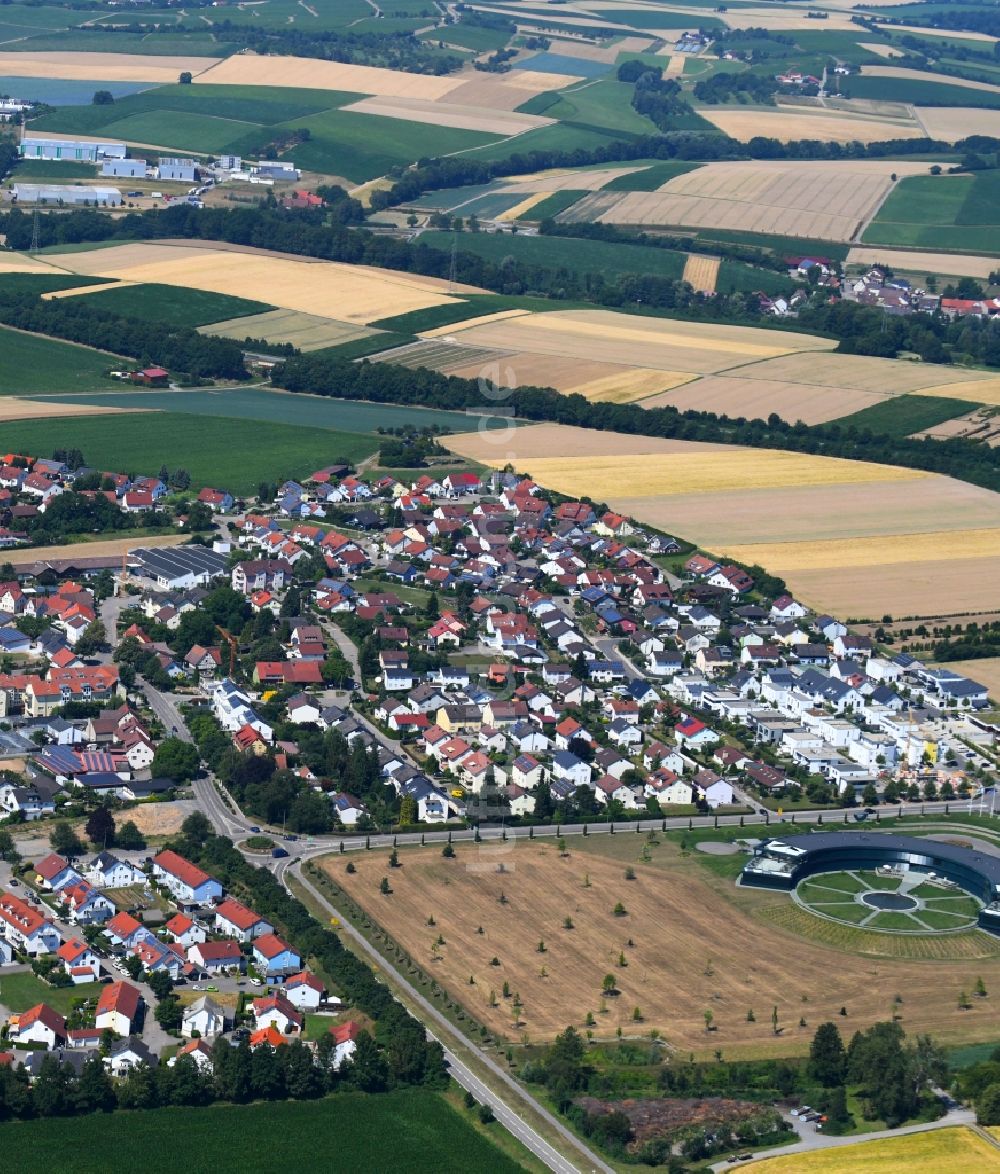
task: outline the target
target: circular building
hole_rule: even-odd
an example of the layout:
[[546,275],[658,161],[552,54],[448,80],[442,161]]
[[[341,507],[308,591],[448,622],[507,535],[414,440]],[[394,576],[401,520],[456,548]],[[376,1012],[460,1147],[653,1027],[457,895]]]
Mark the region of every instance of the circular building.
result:
[[[861,871],[913,873],[960,888],[983,903],[978,915],[978,927],[1000,936],[1000,857],[951,843],[879,832],[814,832],[784,840],[774,839],[760,842],[740,875],[739,884],[791,892],[803,881],[818,874]],[[909,912],[913,898],[904,894],[867,892],[859,898],[874,910]]]

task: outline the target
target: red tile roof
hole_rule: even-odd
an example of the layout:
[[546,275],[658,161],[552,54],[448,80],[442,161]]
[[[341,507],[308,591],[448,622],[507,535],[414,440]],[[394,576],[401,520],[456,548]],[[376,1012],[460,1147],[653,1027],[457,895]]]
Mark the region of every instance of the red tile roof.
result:
[[153,863],[191,888],[196,889],[206,882],[212,879],[209,875],[192,863],[171,850],[167,849],[162,851],[153,859]]
[[120,981],[104,987],[99,998],[96,1011],[97,1015],[113,1012],[117,1012],[126,1016],[131,1020],[135,1018],[138,1010],[141,996],[139,989],[126,982]]

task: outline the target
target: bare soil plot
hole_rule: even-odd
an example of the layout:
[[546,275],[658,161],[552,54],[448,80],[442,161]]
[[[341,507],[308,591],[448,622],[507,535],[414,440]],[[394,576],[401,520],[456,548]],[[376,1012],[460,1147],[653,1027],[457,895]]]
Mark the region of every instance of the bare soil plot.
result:
[[627,36],[609,45],[592,44],[566,38],[552,37],[551,51],[562,56],[580,58],[578,59],[614,64],[621,53],[641,53],[647,51],[652,42],[649,38],[637,36]]
[[341,108],[348,111],[455,128],[511,136],[553,124],[554,120],[540,116],[488,109],[417,98],[370,97]]
[[727,376],[734,379],[766,380],[781,383],[809,384],[830,388],[849,388],[874,393],[884,397],[934,389],[933,395],[954,398],[968,398],[987,403],[998,377],[986,371],[958,370],[940,365],[864,356],[823,354],[808,356],[791,355],[727,370]]
[[172,835],[179,832],[183,821],[198,807],[194,800],[181,800],[172,802],[158,803],[143,803],[129,810],[121,816],[121,821],[132,820],[144,835]]
[[914,113],[929,137],[948,142],[956,142],[971,135],[1000,136],[1000,110],[965,107],[914,107]]
[[697,254],[690,254],[687,258],[681,279],[687,282],[697,291],[708,293],[715,293],[716,283],[721,262],[721,258]]
[[886,140],[924,137],[926,132],[914,122],[902,123],[884,119],[858,117],[843,113],[821,113],[805,108],[780,108],[775,110],[730,108],[719,106],[699,107],[699,114],[732,138],[745,142],[757,136],[769,137],[785,142],[808,138],[824,142],[850,143],[854,141],[868,143]]
[[994,93],[1000,93],[1000,86],[984,82],[950,76],[929,77],[926,72],[903,67],[874,65],[862,65],[861,70],[862,76],[878,76],[903,80],[913,80],[923,82],[938,80],[945,81],[950,85],[958,87]]
[[[201,57],[171,57],[105,52],[26,52],[0,53],[0,76],[55,78],[71,80],[118,81],[123,82],[144,81],[166,84],[176,83],[180,72],[187,71],[196,76],[218,64],[218,59]],[[198,81],[206,80],[199,76]]]
[[139,244],[68,255],[63,264],[75,272],[119,278],[140,282],[156,282],[234,295],[257,297],[284,308],[362,325],[389,316],[452,302],[456,299],[442,291],[449,287],[446,281],[333,262],[305,262],[269,254],[195,249]]
[[[998,265],[995,259],[965,254],[923,252],[876,247],[851,247],[847,257],[847,264],[868,266],[882,263],[897,271],[921,274],[937,274],[961,277],[987,278]],[[1000,134],[1000,117],[996,127]]]
[[[596,193],[585,197],[558,218],[566,222],[591,222],[646,225],[677,225],[775,233],[832,240],[849,240],[876,211],[893,187],[893,169],[879,162],[872,166],[839,161],[834,163],[713,163],[670,180],[656,192]],[[924,164],[903,163],[895,174],[922,174]]]
[[198,78],[200,84],[241,85],[346,91],[391,98],[418,98],[432,101],[443,98],[458,87],[461,75],[435,76],[407,73],[387,69],[291,56],[258,56],[248,53],[241,53],[215,64]]
[[647,408],[675,407],[679,410],[707,411],[726,416],[766,419],[774,412],[790,423],[800,421],[808,425],[820,424],[861,410],[888,397],[876,393],[844,388],[833,389],[802,383],[781,383],[765,378],[745,378],[735,379],[728,375],[705,376],[677,390],[672,390],[645,402]]
[[272,343],[290,343],[304,351],[334,346],[378,333],[364,326],[286,309],[280,309],[209,324],[198,328],[200,333],[231,338],[242,341],[247,338],[264,339]]
[[5,553],[6,558],[15,566],[40,560],[107,557],[119,556],[135,548],[174,546],[188,541],[188,536],[179,534],[128,538],[54,546],[36,547],[24,550],[11,549]]
[[562,356],[588,362],[605,362],[673,372],[701,373],[718,371],[742,362],[766,359],[797,350],[828,350],[834,342],[804,335],[758,329],[630,316],[612,311],[586,310],[532,314],[461,331],[461,342],[493,348]]
[[122,410],[112,406],[99,406],[73,402],[37,401],[12,397],[0,397],[0,421],[5,421],[114,414]]
[[[493,1031],[517,1039],[526,1031],[533,1041],[551,1038],[571,1023],[582,1029],[588,1011],[595,1013],[597,1036],[612,1039],[619,1027],[627,1037],[658,1028],[671,1048],[705,1054],[721,1046],[730,1057],[745,1049],[786,1054],[806,1051],[815,1027],[796,1028],[808,993],[808,1017],[813,1023],[836,1017],[842,1004],[849,1007],[852,1026],[862,1028],[885,1017],[885,990],[905,990],[907,1031],[928,1031],[947,1041],[968,1030],[969,1016],[958,1009],[953,990],[970,963],[862,957],[808,940],[756,916],[758,911],[790,900],[784,895],[744,892],[725,882],[709,879],[671,843],[654,846],[652,864],[639,861],[639,836],[595,840],[561,858],[555,845],[459,846],[455,860],[442,860],[439,848],[400,850],[401,868],[388,870],[385,855],[362,853],[351,876],[340,858],[327,857],[322,865],[409,954],[420,966]],[[1000,979],[1000,965],[986,940],[980,965],[988,989]],[[776,1038],[764,1009],[776,1004],[785,1032]],[[602,979],[612,972],[617,994],[602,1001]],[[703,1012],[711,1006],[717,1031],[705,1032]],[[392,894],[380,895],[378,882],[389,872]],[[516,1027],[512,1007],[515,992],[522,1004]],[[620,900],[627,912],[616,918],[612,909]],[[634,869],[635,881],[623,880],[626,865]],[[632,1020],[636,1006],[643,1016],[640,1029]],[[758,1009],[755,1023],[746,1021],[750,1007]],[[444,938],[432,955],[431,943]],[[512,997],[501,994],[506,981]]]

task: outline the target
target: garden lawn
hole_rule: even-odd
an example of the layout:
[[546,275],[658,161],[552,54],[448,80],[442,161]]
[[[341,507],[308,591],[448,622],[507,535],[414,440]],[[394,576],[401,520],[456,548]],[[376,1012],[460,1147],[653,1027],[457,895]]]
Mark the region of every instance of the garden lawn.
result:
[[0,1004],[15,1012],[23,1012],[43,1001],[60,1014],[67,1015],[76,1001],[86,999],[99,993],[103,985],[96,982],[67,987],[52,987],[29,971],[0,975]]
[[315,1102],[284,1102],[259,1105],[159,1109],[130,1113],[112,1121],[102,1115],[0,1125],[0,1146],[5,1174],[29,1174],[62,1166],[71,1152],[74,1174],[111,1174],[140,1167],[148,1174],[172,1174],[176,1171],[178,1137],[190,1153],[197,1154],[197,1170],[272,1170],[284,1167],[277,1152],[291,1144],[296,1171],[324,1174],[331,1170],[377,1170],[382,1174],[463,1174],[470,1170],[489,1170],[493,1174],[514,1174],[522,1168],[480,1135],[440,1095],[420,1088],[373,1096],[346,1092]]
[[3,357],[0,367],[0,395],[17,395],[37,393],[98,390],[113,384],[107,373],[118,364],[113,356],[87,347],[0,327],[0,351]]
[[193,487],[218,486],[240,495],[254,491],[262,480],[279,483],[286,479],[305,477],[315,469],[342,459],[354,464],[375,452],[377,442],[374,436],[273,423],[264,428],[255,420],[164,412],[155,415],[127,413],[111,416],[20,421],[4,425],[4,442],[11,450],[47,454],[58,448],[79,447],[90,465],[127,472],[153,474],[165,463],[169,469],[184,468],[190,473]]

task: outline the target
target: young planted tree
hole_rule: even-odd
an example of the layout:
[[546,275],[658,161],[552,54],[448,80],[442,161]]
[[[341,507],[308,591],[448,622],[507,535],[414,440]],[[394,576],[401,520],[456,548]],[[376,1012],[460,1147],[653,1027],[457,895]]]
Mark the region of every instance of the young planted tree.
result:
[[714,1015],[711,1009],[706,1009],[703,1014],[706,1032],[709,1032],[713,1030]]

